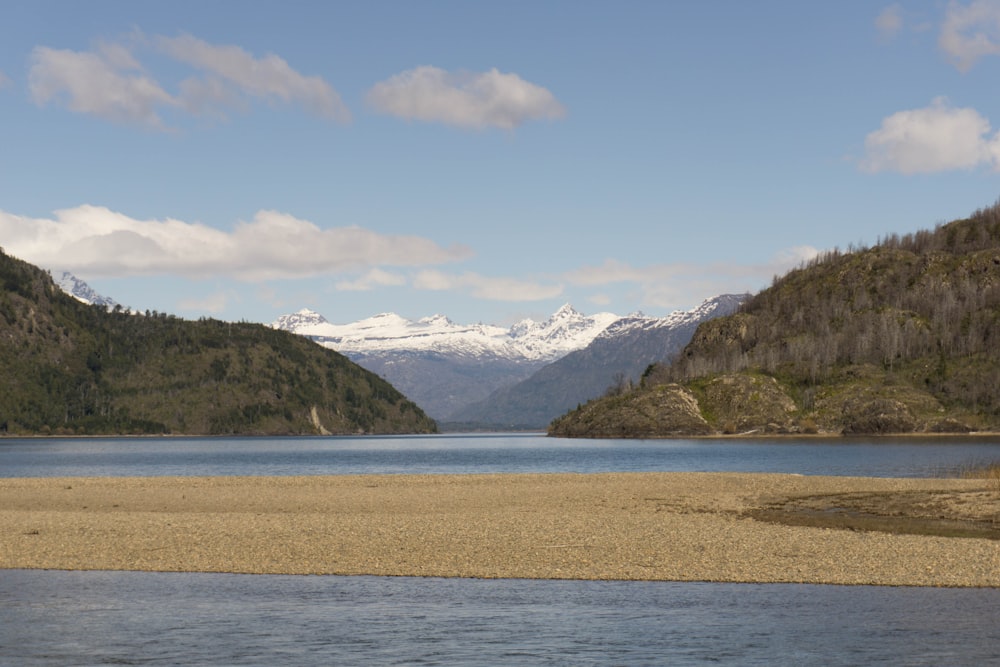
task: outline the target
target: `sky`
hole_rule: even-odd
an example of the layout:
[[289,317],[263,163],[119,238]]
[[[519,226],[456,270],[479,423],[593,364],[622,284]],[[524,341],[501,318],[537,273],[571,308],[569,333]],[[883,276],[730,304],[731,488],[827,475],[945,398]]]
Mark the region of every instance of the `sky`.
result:
[[167,2],[38,0],[0,5],[0,245],[6,253],[54,271],[69,270],[124,306],[196,318],[262,322],[308,307],[341,324],[389,311],[414,319],[441,313],[460,323],[510,324],[526,317],[542,320],[567,302],[583,312],[667,314],[723,293],[755,292],[820,251],[872,245],[887,234],[926,230],[996,203],[1000,188],[1000,0],[891,2],[712,1],[363,1],[174,0]]

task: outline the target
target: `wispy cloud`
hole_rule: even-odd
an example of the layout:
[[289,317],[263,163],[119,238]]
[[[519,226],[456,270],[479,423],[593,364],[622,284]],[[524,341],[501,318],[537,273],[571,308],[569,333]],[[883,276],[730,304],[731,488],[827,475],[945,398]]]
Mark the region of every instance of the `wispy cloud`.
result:
[[360,276],[354,279],[348,279],[337,281],[334,286],[338,291],[370,291],[382,287],[391,287],[402,286],[407,283],[407,278],[402,275],[384,270],[380,268],[372,268]]
[[40,106],[52,103],[64,104],[71,111],[94,115],[117,122],[134,123],[155,129],[166,129],[158,109],[178,106],[177,100],[145,73],[139,64],[123,46],[101,44],[95,51],[83,52],[37,47],[33,50],[29,72],[29,88],[33,101]]
[[948,5],[938,41],[939,46],[959,71],[967,71],[982,57],[993,55],[1000,55],[1000,0],[975,0],[967,5],[952,1]]
[[422,66],[395,75],[375,85],[367,95],[368,104],[380,112],[406,119],[440,123],[469,128],[493,128],[512,129],[530,120],[562,118],[567,111],[549,90],[520,78],[517,74],[500,72],[496,69],[481,73],[463,72],[449,72],[433,66]]
[[0,69],[0,90],[10,84],[10,80],[4,72]]
[[250,282],[324,275],[336,275],[382,266],[417,267],[430,266],[468,258],[471,251],[461,246],[444,247],[418,236],[386,235],[354,226],[325,228],[277,211],[259,211],[250,222],[238,222],[227,232],[203,224],[174,220],[138,220],[102,207],[87,205],[55,212],[51,219],[28,218],[0,211],[0,237],[6,252],[45,267],[64,268],[89,277],[174,274],[195,278],[222,276]]
[[[649,307],[673,308],[691,302],[692,296],[707,297],[723,293],[736,293],[746,291],[756,291],[768,284],[775,275],[781,275],[817,255],[817,250],[807,245],[785,249],[775,254],[768,262],[757,264],[710,263],[706,264],[682,263],[661,264],[638,267],[616,260],[607,260],[599,265],[582,267],[563,275],[563,280],[572,285],[598,288],[618,283],[629,283],[637,287],[641,295],[641,302]],[[596,293],[593,298],[598,303],[606,300],[604,293]]]
[[237,45],[214,45],[188,34],[172,38],[156,37],[153,42],[167,55],[204,73],[202,77],[185,79],[181,84],[181,100],[188,109],[198,110],[217,105],[227,107],[238,105],[243,95],[266,100],[300,104],[314,114],[338,121],[350,121],[351,114],[331,85],[318,76],[305,76],[291,68],[285,60],[271,53],[258,59]]
[[972,108],[958,108],[951,106],[946,98],[938,97],[928,107],[897,112],[884,119],[879,129],[870,133],[865,139],[865,156],[860,162],[861,168],[870,172],[893,171],[907,174],[924,173],[973,168],[984,165],[995,167],[1000,163],[1000,137],[992,132],[989,121]]
[[[75,112],[89,114],[111,121],[135,124],[158,130],[169,129],[161,115],[165,110],[225,117],[228,110],[245,108],[249,99],[296,104],[319,116],[338,121],[349,121],[350,113],[333,87],[320,77],[302,75],[273,53],[257,58],[238,46],[210,44],[191,35],[146,38],[137,32],[124,43],[100,42],[90,51],[63,50],[40,46],[33,49],[29,71],[29,87],[33,101],[38,105],[59,104]],[[136,53],[151,48],[198,72],[180,82],[175,92],[170,92],[141,64]]]
[[887,7],[875,18],[875,25],[881,38],[887,41],[893,38],[902,30],[903,24],[903,11],[901,6],[897,3]]
[[545,284],[540,282],[504,277],[489,277],[473,272],[466,272],[459,274],[451,274],[436,270],[422,270],[416,276],[412,285],[418,289],[442,291],[458,291],[467,292],[477,297],[491,300],[513,302],[534,301],[557,297],[563,292],[563,284]]

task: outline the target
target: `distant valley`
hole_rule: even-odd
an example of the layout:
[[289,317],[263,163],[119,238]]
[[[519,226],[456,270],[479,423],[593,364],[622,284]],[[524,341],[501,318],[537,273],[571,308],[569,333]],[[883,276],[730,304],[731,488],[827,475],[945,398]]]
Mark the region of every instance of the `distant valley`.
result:
[[[413,321],[388,312],[346,324],[334,324],[321,314],[307,309],[279,317],[270,328],[297,334],[343,354],[362,367],[385,379],[438,423],[443,430],[541,430],[570,409],[605,394],[619,392],[636,384],[649,365],[669,360],[685,346],[701,322],[733,313],[749,295],[722,295],[707,300],[691,311],[677,311],[665,317],[652,317],[639,313],[623,316],[607,313],[586,316],[567,304],[543,321],[523,320],[507,328],[483,323],[461,325],[440,314]],[[60,272],[57,285],[79,301],[111,308],[118,304],[69,273]]]
[[643,370],[651,363],[667,360],[687,343],[699,322],[733,312],[745,296],[726,295],[710,299],[692,311],[679,311],[662,318],[635,314],[624,317],[605,312],[588,317],[567,304],[542,323],[526,319],[508,328],[484,324],[460,325],[441,315],[411,321],[389,312],[349,324],[332,324],[318,313],[306,309],[280,318],[271,326],[303,335],[350,357],[355,362],[385,378],[438,421],[442,428],[515,430],[542,429],[568,409],[597,396],[619,384],[637,382]]

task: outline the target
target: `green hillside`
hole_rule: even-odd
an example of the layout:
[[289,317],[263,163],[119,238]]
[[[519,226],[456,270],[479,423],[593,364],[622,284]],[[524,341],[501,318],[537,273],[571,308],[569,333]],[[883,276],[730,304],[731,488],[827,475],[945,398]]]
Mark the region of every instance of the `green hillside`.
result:
[[906,236],[891,235],[871,248],[829,252],[782,277],[744,304],[739,313],[702,324],[684,351],[671,364],[650,367],[640,388],[629,395],[594,401],[556,420],[550,428],[551,435],[636,436],[760,432],[898,433],[997,430],[1000,425],[1000,203],[964,219]]
[[43,270],[0,252],[0,434],[278,434],[423,433],[436,431],[434,422],[388,383],[336,353],[299,336],[248,323],[229,323],[208,319],[189,321],[158,313],[140,315],[83,304],[63,293]]

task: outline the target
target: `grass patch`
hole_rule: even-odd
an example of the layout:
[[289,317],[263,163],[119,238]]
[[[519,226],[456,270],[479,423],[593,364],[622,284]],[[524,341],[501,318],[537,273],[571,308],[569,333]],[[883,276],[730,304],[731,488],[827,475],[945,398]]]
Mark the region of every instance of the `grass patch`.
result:
[[984,479],[989,481],[991,486],[995,491],[1000,492],[1000,462],[991,462],[989,463],[979,464],[963,468],[960,472],[959,477],[967,479]]

